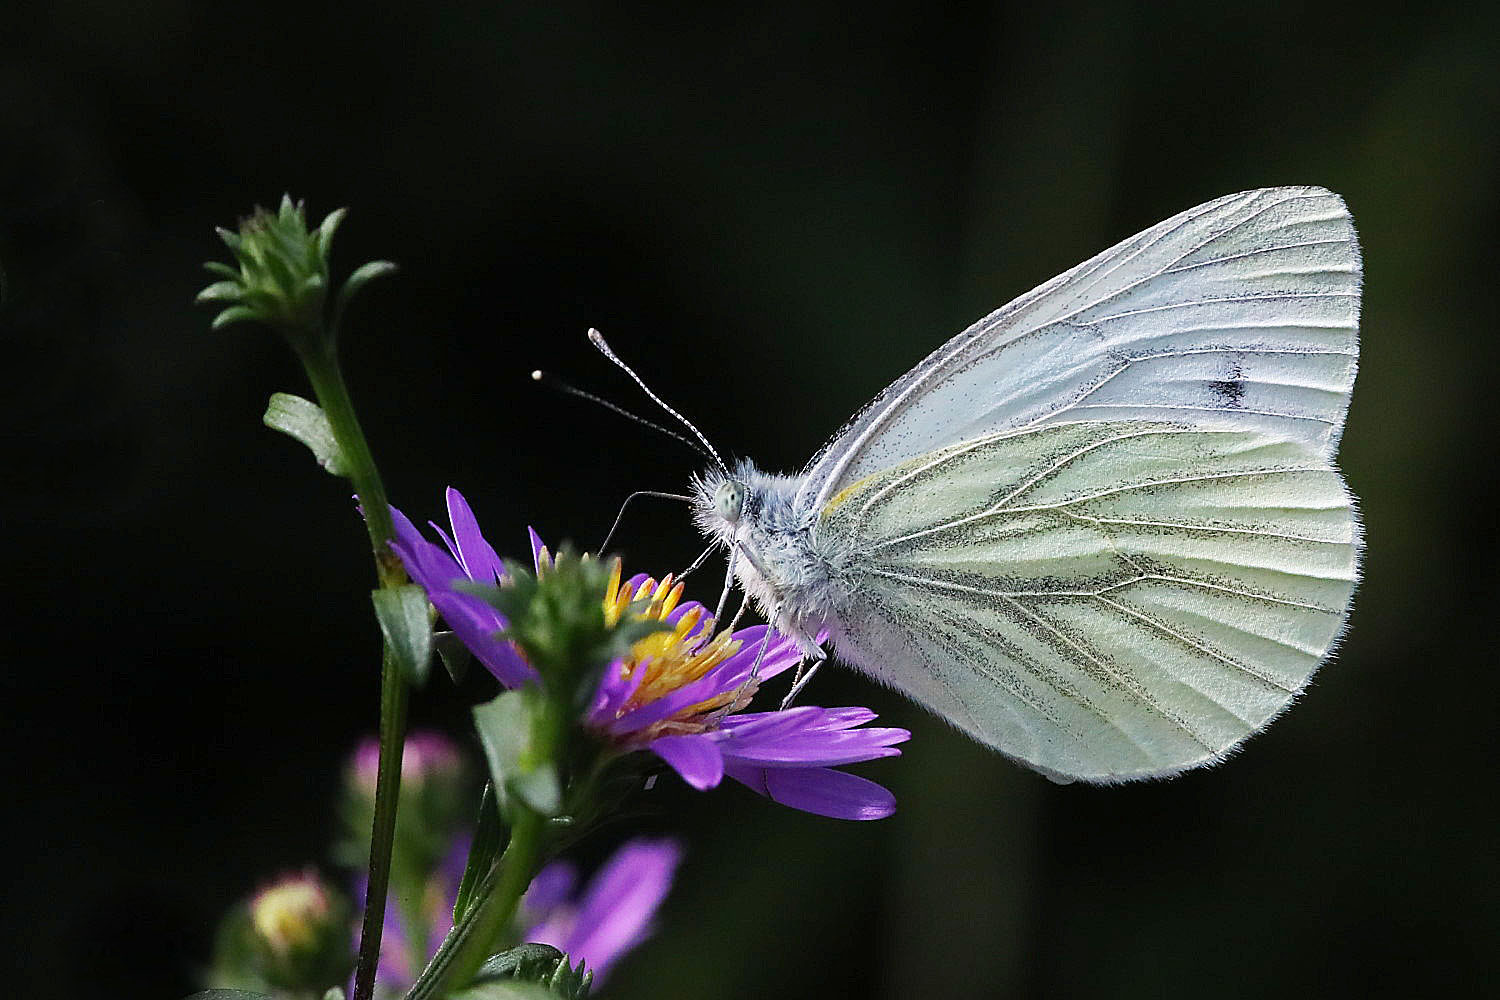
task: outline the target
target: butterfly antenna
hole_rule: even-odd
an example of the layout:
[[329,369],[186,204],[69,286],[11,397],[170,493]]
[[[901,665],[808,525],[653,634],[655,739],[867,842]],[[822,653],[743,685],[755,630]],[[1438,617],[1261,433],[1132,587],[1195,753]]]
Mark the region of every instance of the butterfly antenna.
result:
[[638,491],[631,494],[624,500],[613,524],[597,550],[601,553],[606,551],[613,536],[619,528],[626,510],[631,502],[639,498],[647,497],[672,500],[691,504],[693,500],[691,496],[655,491]]
[[633,369],[628,365],[611,349],[598,330],[591,328],[587,333],[592,344],[608,359],[627,374],[650,399],[689,430],[721,471],[727,475],[729,470],[717,452],[694,424],[650,389]]
[[532,374],[533,381],[559,392],[592,402],[623,417],[681,442],[694,450],[704,457],[717,462],[718,456],[705,449],[699,442],[662,425],[636,414],[604,398],[580,389],[551,374],[536,369]]

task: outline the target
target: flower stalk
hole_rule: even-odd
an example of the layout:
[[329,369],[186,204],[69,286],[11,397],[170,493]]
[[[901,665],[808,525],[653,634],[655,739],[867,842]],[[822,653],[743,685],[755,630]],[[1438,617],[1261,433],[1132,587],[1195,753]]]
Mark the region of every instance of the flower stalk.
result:
[[515,803],[510,841],[503,855],[475,893],[473,904],[455,926],[406,996],[404,1000],[437,1000],[472,982],[486,960],[495,952],[501,936],[514,920],[521,899],[542,861],[542,842],[546,829],[546,818],[523,804]]
[[[281,333],[301,361],[338,450],[337,462],[327,466],[350,478],[364,513],[381,589],[392,590],[408,584],[401,562],[388,549],[395,534],[386,494],[337,360],[338,326],[348,300],[370,280],[395,269],[387,262],[371,262],[356,269],[340,290],[330,310],[328,261],[334,235],[345,214],[343,209],[330,214],[317,229],[309,230],[302,206],[285,196],[275,212],[261,209],[240,223],[238,233],[220,229],[220,235],[235,256],[238,268],[212,261],[206,268],[223,279],[203,290],[198,300],[226,305],[213,322],[215,328],[243,320],[262,323]],[[389,883],[409,691],[399,651],[392,644],[389,631],[383,628],[380,745],[367,890],[353,1000],[369,1000],[373,993]]]
[[[379,738],[380,749],[369,857],[368,883],[352,1000],[369,1000],[373,996],[388,894],[400,788],[402,756],[410,690],[389,641],[384,642],[382,660]],[[404,585],[408,578],[398,559],[390,552],[389,545],[395,534],[384,487],[339,366],[334,336],[325,336],[297,346],[297,352],[343,457],[344,465],[363,510],[381,588],[390,589]]]

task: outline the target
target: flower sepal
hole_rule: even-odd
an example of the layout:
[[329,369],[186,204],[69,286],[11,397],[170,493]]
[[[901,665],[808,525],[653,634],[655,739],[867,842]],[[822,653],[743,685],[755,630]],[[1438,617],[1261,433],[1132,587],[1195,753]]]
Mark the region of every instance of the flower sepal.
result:
[[545,995],[566,1000],[584,1000],[589,994],[593,976],[580,961],[575,968],[566,954],[551,945],[536,943],[525,943],[490,957],[481,968],[473,986],[460,995],[474,999],[525,996],[530,994],[511,992],[500,992],[493,988],[513,984],[533,984],[543,989]]
[[600,676],[608,664],[629,654],[638,641],[657,632],[670,631],[669,624],[627,613],[609,622],[604,609],[617,569],[615,563],[577,554],[565,547],[538,567],[535,573],[521,564],[506,560],[503,581],[499,586],[471,581],[455,581],[453,589],[488,602],[507,622],[502,634],[519,648],[527,662],[541,675],[543,686],[556,697],[563,698],[574,716],[592,703]]

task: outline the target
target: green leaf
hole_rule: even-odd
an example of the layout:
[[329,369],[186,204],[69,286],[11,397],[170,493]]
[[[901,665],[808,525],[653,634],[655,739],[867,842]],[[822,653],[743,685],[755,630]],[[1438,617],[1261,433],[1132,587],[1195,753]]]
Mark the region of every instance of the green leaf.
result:
[[513,797],[543,816],[553,816],[559,811],[561,802],[560,780],[551,760],[534,760],[531,753],[536,712],[531,700],[539,697],[532,688],[505,692],[492,701],[476,706],[473,715],[497,795],[503,809]]
[[331,249],[334,236],[336,232],[349,212],[346,206],[335,210],[327,215],[320,225],[314,237],[318,248],[325,260],[328,258]]
[[214,989],[192,994],[185,1000],[275,1000],[270,994],[249,991],[222,989]]
[[470,987],[457,993],[451,994],[452,1000],[556,1000],[556,995],[543,985],[508,979],[487,981]]
[[266,426],[285,433],[307,446],[324,469],[333,475],[348,476],[348,466],[325,414],[318,405],[302,397],[285,393],[274,393],[270,398],[263,420]]
[[431,624],[425,592],[417,584],[406,584],[398,587],[377,589],[371,594],[376,614],[384,637],[404,677],[416,688],[424,684],[430,668],[432,647],[431,638]]
[[328,988],[321,1000],[345,1000],[345,993],[342,987],[336,986]]
[[455,633],[450,631],[434,632],[433,645],[453,681],[456,685],[462,683],[473,660],[472,654]]
[[211,329],[217,330],[232,323],[246,321],[258,321],[262,317],[254,310],[244,306],[234,306],[220,312],[211,323]]
[[395,273],[398,265],[387,261],[373,261],[357,267],[339,289],[334,308],[332,325],[335,330],[340,328],[343,315],[348,305],[359,292],[370,282],[378,278]]
[[585,970],[582,962],[574,969],[567,955],[552,946],[538,943],[525,943],[493,956],[484,963],[476,976],[475,989],[504,984],[508,981],[543,987],[546,996],[568,1000],[584,1000],[588,995],[594,974]]
[[224,280],[210,285],[198,293],[195,302],[238,302],[245,292],[243,286],[238,280]]
[[218,261],[210,261],[203,264],[205,269],[212,273],[233,281],[237,284],[242,284],[242,274],[238,269]]
[[458,925],[468,910],[475,890],[492,868],[506,846],[507,831],[500,817],[493,785],[487,782],[482,794],[476,828],[461,881],[456,894],[453,912],[454,925]]

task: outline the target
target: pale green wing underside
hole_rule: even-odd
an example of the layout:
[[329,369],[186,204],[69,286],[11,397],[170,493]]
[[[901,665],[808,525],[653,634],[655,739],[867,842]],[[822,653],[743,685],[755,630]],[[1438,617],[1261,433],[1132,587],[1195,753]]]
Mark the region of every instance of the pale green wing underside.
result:
[[919,456],[992,434],[1078,420],[1157,420],[1265,431],[1331,459],[1340,435],[1355,374],[1361,264],[1354,226],[1340,197],[1319,187],[1286,187],[1243,192],[1206,203],[1133,236],[1004,306],[956,336],[879,394],[810,462],[798,495],[810,509],[819,509],[849,485]]
[[1212,430],[1163,423],[1107,421],[1066,423],[984,437],[903,463],[857,482],[827,505],[819,527],[846,554],[850,590],[840,598],[836,644],[841,657],[920,701],[978,739],[1056,778],[1109,782],[1164,775],[1216,760],[1275,717],[1301,691],[1340,634],[1356,578],[1358,528],[1348,491],[1327,458],[1305,444],[1254,431]]

